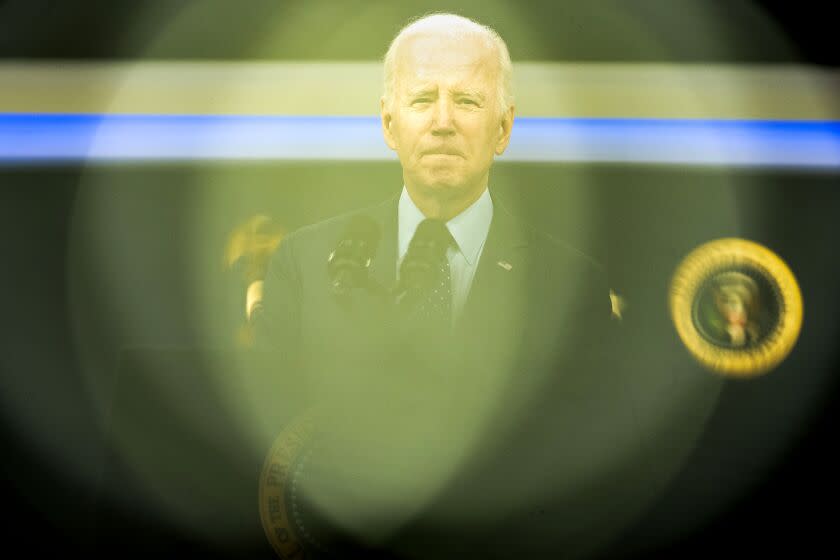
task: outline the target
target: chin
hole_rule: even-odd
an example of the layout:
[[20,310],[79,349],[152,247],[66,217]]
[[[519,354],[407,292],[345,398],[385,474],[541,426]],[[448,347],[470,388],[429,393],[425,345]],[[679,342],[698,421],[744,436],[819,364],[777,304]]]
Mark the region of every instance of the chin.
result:
[[428,186],[429,191],[441,197],[442,200],[447,199],[445,200],[457,199],[468,189],[462,185],[448,182],[438,182]]
[[434,174],[425,178],[422,183],[427,189],[435,191],[452,190],[457,190],[465,188],[463,178],[447,174]]

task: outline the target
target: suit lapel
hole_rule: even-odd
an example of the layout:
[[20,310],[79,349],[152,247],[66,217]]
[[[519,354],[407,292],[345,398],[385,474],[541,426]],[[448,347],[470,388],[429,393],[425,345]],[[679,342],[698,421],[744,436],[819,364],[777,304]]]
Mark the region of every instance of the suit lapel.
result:
[[465,323],[473,319],[486,320],[492,318],[499,320],[498,314],[506,315],[511,311],[510,306],[516,304],[523,296],[522,289],[529,266],[528,251],[528,239],[520,223],[499,204],[495,202],[493,217],[488,235],[464,309],[461,322]]

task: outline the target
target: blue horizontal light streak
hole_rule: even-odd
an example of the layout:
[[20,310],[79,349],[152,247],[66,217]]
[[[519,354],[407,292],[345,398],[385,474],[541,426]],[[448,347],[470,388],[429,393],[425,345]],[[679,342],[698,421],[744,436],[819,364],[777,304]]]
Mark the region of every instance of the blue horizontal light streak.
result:
[[[105,115],[0,113],[0,162],[23,163],[130,161],[253,160],[388,160],[396,158],[383,142],[379,117],[309,116],[161,115]],[[789,167],[840,168],[840,121],[792,121],[661,119],[518,118],[515,124],[511,144],[501,161],[557,162],[561,161]]]

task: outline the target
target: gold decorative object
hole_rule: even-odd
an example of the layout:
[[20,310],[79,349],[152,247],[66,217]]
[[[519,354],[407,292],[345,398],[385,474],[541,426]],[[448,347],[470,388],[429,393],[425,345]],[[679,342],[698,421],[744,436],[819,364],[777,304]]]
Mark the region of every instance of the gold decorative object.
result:
[[769,249],[755,242],[737,238],[725,238],[704,243],[687,255],[677,268],[671,281],[669,299],[671,316],[679,337],[693,356],[707,368],[724,375],[745,378],[756,376],[772,370],[791,352],[798,338],[803,318],[802,296],[794,275],[782,259]]

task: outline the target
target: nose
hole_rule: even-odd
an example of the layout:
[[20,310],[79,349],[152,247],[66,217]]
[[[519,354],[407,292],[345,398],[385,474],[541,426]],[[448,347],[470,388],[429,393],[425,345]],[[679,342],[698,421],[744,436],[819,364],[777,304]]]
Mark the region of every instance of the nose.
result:
[[440,136],[447,136],[453,134],[455,130],[454,125],[454,115],[452,101],[444,96],[441,96],[435,104],[433,114],[432,131],[433,135]]

